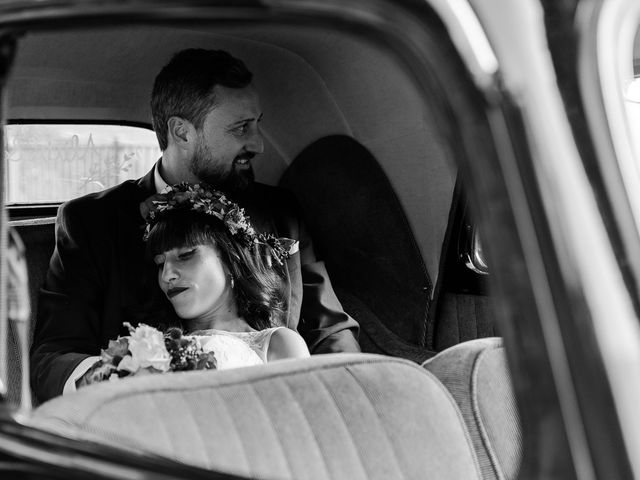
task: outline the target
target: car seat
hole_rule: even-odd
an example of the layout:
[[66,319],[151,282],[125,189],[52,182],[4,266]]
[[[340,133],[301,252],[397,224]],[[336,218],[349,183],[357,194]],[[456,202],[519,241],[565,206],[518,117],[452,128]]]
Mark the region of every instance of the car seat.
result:
[[[37,304],[39,291],[44,282],[48,269],[49,261],[55,247],[54,218],[46,218],[33,220],[15,221],[10,222],[24,244],[28,275],[31,316],[28,335],[28,343],[31,344],[35,323],[35,313],[37,309]],[[16,406],[20,404],[22,395],[21,390],[21,365],[23,361],[29,362],[29,358],[23,358],[20,348],[19,336],[12,321],[8,325],[6,344],[7,352],[7,388],[6,399],[11,405]],[[32,395],[31,403],[36,404],[36,395]]]
[[346,311],[360,323],[361,329],[360,343],[363,351],[402,356],[421,362],[432,354],[424,349],[427,328],[426,324],[433,284],[402,207],[386,175],[368,150],[350,136],[334,135],[321,138],[304,149],[291,164],[281,178],[280,185],[291,190],[298,199],[304,220],[313,240],[319,258],[325,262],[333,286]]
[[457,402],[470,434],[479,462],[483,479],[514,480],[517,476],[522,455],[522,435],[518,412],[503,345],[501,338],[484,338],[461,343],[447,349],[425,362],[423,366],[437,377],[447,388]]
[[259,479],[382,479],[479,479],[480,471],[470,439],[457,405],[444,387],[430,372],[409,361],[369,354],[326,354],[300,360],[285,360],[265,365],[218,371],[192,371],[130,378],[88,386],[72,394],[50,400],[34,410],[32,421],[34,426],[77,439],[124,448],[129,451],[163,456],[201,468]]

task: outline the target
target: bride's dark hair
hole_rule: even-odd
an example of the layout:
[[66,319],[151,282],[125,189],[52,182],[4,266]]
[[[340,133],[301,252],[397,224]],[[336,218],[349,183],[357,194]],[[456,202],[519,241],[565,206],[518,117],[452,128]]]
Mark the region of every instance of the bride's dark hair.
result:
[[233,277],[234,281],[233,294],[239,315],[244,318],[251,327],[259,330],[283,324],[287,307],[283,267],[274,259],[269,262],[268,246],[258,245],[247,247],[232,235],[227,227],[216,217],[193,211],[178,210],[164,213],[147,235],[147,255],[150,261],[157,255],[175,248],[193,247],[200,245],[210,245],[217,249],[223,263]]

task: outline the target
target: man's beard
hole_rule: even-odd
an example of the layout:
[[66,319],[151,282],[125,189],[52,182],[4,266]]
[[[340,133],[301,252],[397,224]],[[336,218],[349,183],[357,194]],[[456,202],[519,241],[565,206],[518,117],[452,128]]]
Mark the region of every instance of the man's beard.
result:
[[225,166],[217,163],[211,149],[206,145],[204,141],[199,141],[189,167],[191,171],[200,181],[208,184],[218,189],[230,194],[240,192],[247,188],[254,180],[254,173],[251,165],[247,168],[238,166],[237,160],[244,159],[252,159],[255,155],[252,153],[244,153],[235,158],[229,170],[225,169]]

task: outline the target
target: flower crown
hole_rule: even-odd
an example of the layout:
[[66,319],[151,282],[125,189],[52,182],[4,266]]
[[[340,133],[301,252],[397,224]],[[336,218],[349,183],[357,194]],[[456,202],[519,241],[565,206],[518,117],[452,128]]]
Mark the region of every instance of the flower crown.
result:
[[271,253],[280,264],[289,257],[291,248],[295,241],[287,238],[278,238],[271,234],[259,233],[255,231],[243,209],[237,204],[228,199],[223,193],[205,184],[192,184],[183,182],[178,184],[168,187],[165,193],[153,195],[140,204],[140,211],[146,223],[143,239],[146,241],[152,228],[162,217],[164,213],[175,210],[189,210],[213,216],[221,220],[231,234],[235,238],[245,247],[257,247],[261,245],[270,247]]

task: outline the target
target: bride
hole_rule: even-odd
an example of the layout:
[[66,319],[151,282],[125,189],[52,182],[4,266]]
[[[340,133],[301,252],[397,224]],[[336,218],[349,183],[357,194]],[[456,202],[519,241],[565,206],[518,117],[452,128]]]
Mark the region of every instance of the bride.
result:
[[[141,309],[139,325],[157,325],[172,338],[180,338],[184,332],[195,339],[204,353],[213,352],[217,370],[261,364],[287,358],[301,358],[310,356],[305,341],[297,332],[282,325],[286,316],[286,284],[284,278],[285,262],[296,242],[256,232],[241,208],[219,192],[202,184],[183,184],[171,186],[167,193],[153,195],[139,206],[146,223],[144,236],[148,257],[155,263],[157,285],[153,285],[155,300]],[[118,355],[110,351],[111,343],[105,358],[95,363],[75,384],[82,387],[110,379],[116,368],[109,359]]]
[[214,351],[219,369],[264,363],[286,358],[309,357],[309,352],[305,342],[298,333],[282,325],[286,312],[284,262],[288,256],[292,241],[258,233],[253,229],[242,209],[219,192],[203,185],[180,184],[173,187],[168,193],[152,196],[140,206],[146,221],[145,239],[147,243],[147,252],[157,268],[157,283],[186,332],[199,337],[200,343],[205,351]]

